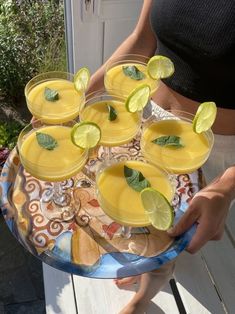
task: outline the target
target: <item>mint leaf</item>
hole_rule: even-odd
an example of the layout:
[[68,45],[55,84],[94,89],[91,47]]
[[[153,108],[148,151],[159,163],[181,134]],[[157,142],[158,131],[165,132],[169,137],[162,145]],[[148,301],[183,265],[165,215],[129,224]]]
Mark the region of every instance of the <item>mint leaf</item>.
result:
[[53,102],[57,101],[59,99],[59,95],[58,91],[54,90],[51,89],[46,87],[44,91],[44,96],[46,100]]
[[112,121],[116,120],[117,116],[117,112],[116,111],[112,106],[108,105],[107,105],[109,113],[108,119],[111,121]]
[[144,188],[152,186],[148,180],[146,180],[142,173],[136,170],[130,168],[125,165],[124,166],[124,175],[129,186],[138,192],[142,191]]
[[141,80],[145,78],[145,74],[139,70],[136,66],[124,66],[122,67],[123,71],[124,74],[132,79],[137,80]]
[[56,140],[51,136],[47,134],[39,132],[36,132],[36,136],[38,144],[42,147],[48,150],[53,150],[56,146],[57,148],[58,144]]
[[155,144],[162,146],[173,146],[177,148],[180,148],[184,146],[181,142],[181,138],[178,136],[173,135],[170,135],[166,136],[162,136],[157,138],[151,141]]

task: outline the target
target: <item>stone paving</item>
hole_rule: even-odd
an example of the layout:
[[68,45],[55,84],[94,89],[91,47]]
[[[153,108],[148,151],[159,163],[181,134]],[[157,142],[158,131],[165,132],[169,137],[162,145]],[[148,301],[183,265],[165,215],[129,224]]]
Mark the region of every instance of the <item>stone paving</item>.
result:
[[[17,241],[8,228],[1,213],[1,208],[0,211],[0,314],[42,314],[46,313],[45,306],[42,265],[41,261],[25,250],[21,244]],[[14,108],[4,104],[0,100],[1,104],[0,113],[0,121],[9,121],[13,120],[21,122],[26,121],[30,121],[31,116],[26,107],[27,106],[20,106],[20,108]]]
[[41,261],[25,250],[19,242],[13,236],[7,226],[1,213],[0,214],[0,314],[42,314],[46,313],[45,306],[45,302],[43,280],[42,265]]

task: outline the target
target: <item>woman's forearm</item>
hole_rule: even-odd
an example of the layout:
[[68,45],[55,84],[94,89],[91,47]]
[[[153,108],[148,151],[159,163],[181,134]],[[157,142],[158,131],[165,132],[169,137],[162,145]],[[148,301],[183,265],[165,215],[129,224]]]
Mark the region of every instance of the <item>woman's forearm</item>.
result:
[[228,194],[231,199],[231,200],[235,199],[235,165],[234,165],[230,167],[226,169],[226,170],[223,174],[219,179],[219,181],[221,185],[225,190],[226,194],[227,192]]

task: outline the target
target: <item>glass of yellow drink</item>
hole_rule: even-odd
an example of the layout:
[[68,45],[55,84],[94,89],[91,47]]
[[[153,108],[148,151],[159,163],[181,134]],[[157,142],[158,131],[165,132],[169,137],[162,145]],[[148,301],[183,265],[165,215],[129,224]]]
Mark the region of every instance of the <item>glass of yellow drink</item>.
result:
[[29,110],[36,119],[40,119],[49,124],[60,123],[66,122],[76,118],[79,113],[79,108],[81,104],[85,102],[85,94],[84,90],[78,91],[74,88],[74,75],[70,73],[64,72],[54,71],[40,74],[31,79],[27,84],[25,88],[25,94],[27,105]]
[[107,91],[113,90],[117,91],[118,95],[126,97],[137,87],[142,84],[146,84],[150,86],[151,90],[151,96],[157,89],[159,84],[159,80],[155,80],[150,77],[147,72],[147,64],[149,60],[149,57],[142,56],[140,55],[130,54],[128,55],[122,55],[118,57],[113,58],[107,63],[105,71],[104,84]]
[[211,129],[208,130],[199,134],[193,131],[192,120],[193,122],[194,115],[186,112],[173,110],[175,111],[162,111],[146,121],[143,127],[140,144],[142,152],[146,159],[154,165],[162,166],[174,173],[179,174],[192,173],[203,165],[209,156],[214,142],[214,137]]
[[[132,171],[141,173],[151,187],[162,193],[170,203],[173,201],[175,190],[175,181],[173,176],[166,172],[163,168],[152,165],[142,158],[140,159],[124,159],[120,160],[114,159],[104,161],[100,166],[97,173],[96,184],[96,190],[98,202],[105,213],[108,216],[117,223],[119,223],[122,227],[122,232],[119,236],[129,239],[134,234],[136,229],[146,229],[141,227],[146,227],[151,225],[148,215],[144,209],[141,199],[140,190],[135,188],[129,184],[125,172],[127,168]],[[140,246],[137,251],[139,255],[143,254],[148,243],[146,237],[144,246]]]
[[40,202],[41,209],[43,213],[48,219],[53,220],[65,221],[73,218],[79,208],[79,204],[74,204],[72,196],[72,183],[69,189],[65,192],[66,186],[66,179],[69,186],[69,179],[76,175],[80,171],[82,170],[88,158],[88,150],[83,150],[74,145],[71,140],[71,130],[76,121],[71,121],[63,123],[51,125],[46,124],[41,120],[36,120],[25,127],[21,132],[18,139],[17,146],[21,162],[25,170],[34,177],[40,180],[51,183],[46,183],[46,188],[43,192]]
[[88,95],[84,104],[81,105],[79,115],[81,121],[88,121],[96,123],[100,127],[101,131],[101,137],[100,144],[107,148],[106,154],[110,157],[110,148],[115,146],[119,146],[125,144],[129,142],[136,136],[140,129],[142,116],[142,112],[138,112],[132,113],[128,112],[125,106],[125,98],[122,96],[118,96],[116,91],[110,90],[109,93],[105,90],[101,90],[95,92]]

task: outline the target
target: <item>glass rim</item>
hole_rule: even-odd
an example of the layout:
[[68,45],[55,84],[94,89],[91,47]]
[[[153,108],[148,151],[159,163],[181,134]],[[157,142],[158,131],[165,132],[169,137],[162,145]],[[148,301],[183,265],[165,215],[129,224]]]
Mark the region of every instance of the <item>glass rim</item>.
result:
[[[20,148],[21,148],[24,141],[24,136],[27,136],[28,138],[27,134],[31,134],[44,127],[52,127],[61,126],[68,127],[72,128],[73,126],[74,125],[78,123],[76,120],[72,120],[65,122],[53,124],[45,123],[42,119],[38,119],[29,123],[23,128],[19,134],[17,141],[16,147],[19,155],[21,155],[20,152]],[[78,159],[78,160],[86,155],[88,155],[89,149],[85,149],[79,148],[82,152],[82,153]],[[41,127],[35,128],[34,129],[34,124],[38,124],[36,123],[42,123]],[[65,125],[70,123],[68,122],[72,122],[75,123],[71,126],[67,126]],[[28,163],[28,164],[35,165],[37,164],[29,162]],[[27,131],[31,126],[33,128]],[[76,161],[73,163],[77,163],[77,159]],[[51,166],[47,168],[53,168]]]
[[[114,64],[114,65],[120,62],[128,63],[126,62],[139,63],[145,65],[146,65],[150,58],[149,56],[145,56],[140,54],[121,54],[121,55],[110,57],[110,58],[107,62],[105,68],[105,73],[106,73],[108,69],[112,67],[112,64]],[[138,58],[143,59],[145,60],[138,60]]]
[[[71,116],[69,115],[74,115],[76,112],[78,117],[79,115],[80,108],[85,102],[85,94],[83,93],[78,95],[80,95],[80,96],[76,102],[76,103],[72,109],[68,110],[63,110],[63,114],[61,118],[57,111],[55,112],[42,114],[42,113],[36,110],[31,108],[31,102],[27,101],[29,102],[28,107],[29,111],[31,112],[34,117],[35,115],[37,120],[43,120],[54,119],[55,121],[58,120],[58,121],[61,120],[66,119],[66,115]],[[72,120],[68,120],[68,122],[70,121]],[[56,123],[58,122],[54,122],[52,123]],[[38,116],[40,116],[40,117],[36,117]]]
[[[41,77],[51,74],[56,74],[54,75],[59,74],[68,75],[72,77],[73,79],[75,75],[75,74],[72,73],[67,71],[46,71],[48,72],[43,72],[39,73],[31,78],[26,84],[24,89],[24,93],[27,99],[26,91],[27,92],[28,87],[32,81]],[[57,78],[55,77],[55,79],[59,79]],[[52,77],[51,77],[52,79],[54,78]]]
[[171,192],[171,199],[168,201],[171,203],[173,202],[176,194],[176,190],[177,186],[176,177],[178,177],[174,173],[169,171],[163,167],[158,165],[153,164],[143,157],[140,157],[144,159],[145,160],[140,160],[129,157],[125,157],[124,159],[119,160],[115,159],[111,159],[103,160],[100,164],[97,169],[95,183],[96,193],[100,193],[98,182],[100,175],[102,175],[103,171],[108,168],[115,164],[122,163],[127,161],[131,161],[143,163],[148,165],[154,168],[162,174],[166,179],[169,184]]
[[33,119],[32,121],[26,124],[19,134],[20,134],[26,129],[33,125],[38,123],[42,123],[43,126],[49,126],[47,127],[54,126],[63,126],[63,124],[74,123],[74,124],[78,123],[77,120],[73,119],[70,120],[66,122],[64,122],[53,124],[47,123],[43,121],[45,120],[41,119]]
[[[192,123],[195,116],[195,114],[188,112],[184,110],[166,109],[162,109],[165,111],[161,111],[158,115],[154,113],[143,122],[144,127],[146,127],[146,125],[166,119],[167,120],[177,120],[177,118],[183,118],[180,120],[185,120]],[[214,134],[211,128],[208,129],[202,133],[212,132]],[[168,113],[172,114],[170,115],[164,114],[164,112]],[[174,113],[178,114],[180,115],[174,115]],[[185,115],[187,116],[184,116]]]
[[119,91],[115,89],[111,89],[108,91],[105,88],[101,89],[91,92],[87,94],[86,93],[85,102],[86,103],[91,100],[95,98],[101,97],[104,96],[116,98],[122,100],[124,102],[125,102],[127,97],[120,95],[118,95]]
[[[102,90],[95,91],[89,94],[88,95],[85,100],[80,106],[79,115],[80,120],[82,121],[86,121],[86,119],[83,119],[83,114],[86,109],[86,108],[100,102],[106,102],[110,101],[111,102],[113,101],[118,102],[125,107],[125,104],[126,98],[122,96],[117,95],[114,93],[110,94],[109,92],[104,89],[100,89]],[[133,133],[137,134],[142,124],[142,120],[143,110],[131,113],[126,110],[127,114],[134,115],[138,116],[138,127],[135,128],[135,130],[138,129],[137,133],[133,131]],[[125,131],[127,130],[134,129],[134,127],[127,126],[127,127],[121,129],[121,131]],[[107,141],[107,136],[105,136],[105,137],[101,135],[101,143],[103,139],[106,143]],[[115,136],[110,129],[110,136]],[[124,137],[121,142],[125,141]],[[118,129],[118,132],[120,132],[120,129]],[[89,95],[91,97],[88,99]],[[117,132],[115,130],[113,133]],[[110,145],[111,147],[114,145]],[[102,125],[101,128],[102,130]]]
[[[160,122],[164,120],[175,120],[173,121],[181,120],[190,123],[192,126],[192,122],[195,115],[189,112],[181,110],[176,110],[172,109],[174,110],[164,110],[167,112],[172,113],[185,114],[188,116],[187,117],[183,116],[171,115],[164,115],[163,117],[164,112],[160,112],[159,116],[155,115],[151,115],[143,124],[143,129],[141,134],[140,145],[141,149],[144,150],[149,147],[149,146],[144,139],[144,134],[147,128],[152,125]],[[209,148],[208,155],[209,155],[213,147],[214,143],[214,134],[211,128],[197,135],[203,135],[206,139],[208,142]],[[175,158],[178,160],[180,158],[177,158],[175,154],[174,157],[172,157],[171,153],[164,152],[163,156],[168,158]],[[148,153],[148,155],[152,156],[154,159],[154,154]],[[201,158],[201,154],[200,156],[197,158]],[[194,132],[193,130],[194,134],[198,134]],[[191,118],[188,117],[189,115]]]
[[[113,165],[114,164],[121,163],[129,161],[132,161],[146,164],[151,166],[157,169],[163,173],[168,177],[176,178],[175,177],[177,176],[172,172],[168,170],[168,169],[163,166],[153,164],[150,162],[143,156],[139,157],[142,159],[136,159],[136,155],[135,157],[128,157],[126,156],[120,160],[114,158],[110,159],[106,159],[101,162],[98,166],[97,171],[97,175],[96,180],[97,180],[100,173],[101,171],[102,173],[102,168],[105,167],[105,169]],[[106,167],[105,165],[107,164],[107,166]]]
[[[140,54],[137,54],[131,53],[129,54],[121,54],[117,56],[111,56],[109,60],[106,62],[108,63],[114,60],[119,59],[121,60],[119,61],[125,60],[123,61],[128,60],[130,59],[122,59],[124,58],[128,58],[132,57],[141,58],[148,60],[152,57],[144,55]],[[134,61],[133,59],[130,61]]]

